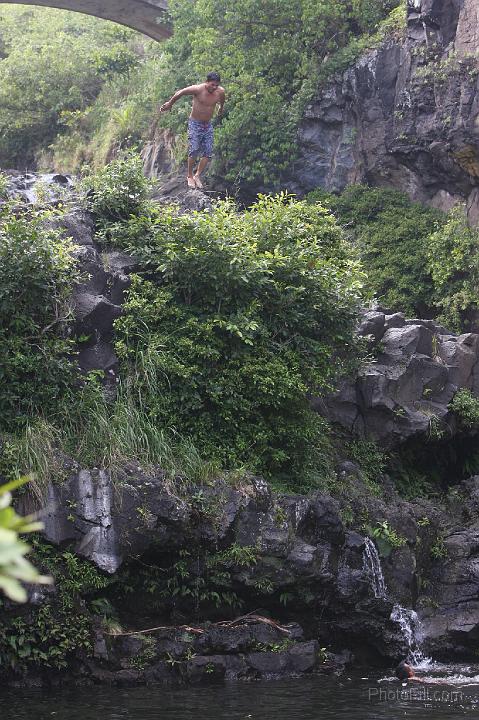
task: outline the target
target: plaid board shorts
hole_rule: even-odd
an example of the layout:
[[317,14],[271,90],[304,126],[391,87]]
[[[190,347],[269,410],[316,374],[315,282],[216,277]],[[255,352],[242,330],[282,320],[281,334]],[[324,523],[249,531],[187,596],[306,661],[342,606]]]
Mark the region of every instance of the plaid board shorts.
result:
[[213,144],[214,136],[213,127],[211,122],[203,122],[191,119],[188,120],[188,133],[189,155],[191,157],[206,157],[211,158],[213,153]]

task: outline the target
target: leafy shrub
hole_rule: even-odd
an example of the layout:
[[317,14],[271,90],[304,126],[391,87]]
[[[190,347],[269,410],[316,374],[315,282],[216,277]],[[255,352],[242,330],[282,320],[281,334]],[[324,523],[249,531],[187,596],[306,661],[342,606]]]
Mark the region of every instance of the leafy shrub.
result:
[[[363,34],[351,37],[345,47],[338,47],[328,58],[323,61],[318,69],[319,84],[326,84],[336,73],[343,72],[358,60],[360,56],[369,50],[380,45],[387,38],[392,36],[398,38],[403,37],[407,26],[407,10],[406,3],[402,2],[392,10],[381,22],[381,18],[395,3],[385,4],[381,10],[378,4],[372,3],[366,11],[364,3],[361,12],[361,27],[357,30],[362,30]],[[376,31],[371,33],[376,27]]]
[[346,454],[348,458],[359,465],[365,481],[373,494],[380,494],[381,490],[378,481],[386,466],[387,457],[373,440],[357,439],[352,441],[347,445]]
[[450,410],[456,414],[462,427],[469,429],[474,429],[479,428],[479,398],[475,397],[468,389],[462,387],[454,396],[448,406]]
[[75,265],[72,242],[62,237],[59,231],[47,227],[48,215],[40,214],[33,216],[17,215],[7,206],[0,213],[0,427],[6,428],[23,423],[26,415],[36,408],[46,412],[69,387],[73,377],[73,365],[67,353],[71,351],[71,344],[65,337],[65,328],[70,320],[65,304],[75,278]]
[[307,197],[310,202],[320,201],[327,204],[340,223],[346,227],[352,241],[358,248],[368,279],[368,289],[386,307],[418,317],[434,313],[436,298],[433,279],[429,270],[429,235],[444,222],[444,215],[439,211],[411,202],[406,194],[392,189],[374,188],[359,185],[348,187],[339,197],[316,190]]
[[103,221],[122,220],[127,220],[130,216],[141,212],[148,195],[149,185],[144,175],[142,161],[138,154],[131,153],[125,153],[103,168],[85,178],[83,183],[87,191],[87,205],[93,214]]
[[430,550],[430,554],[433,559],[438,560],[445,560],[448,556],[448,550],[445,544],[444,537],[439,534],[436,539]]
[[470,324],[478,310],[479,266],[479,230],[468,225],[465,209],[459,205],[450,212],[445,223],[440,226],[429,238],[427,253],[428,265],[435,287],[435,302],[440,312],[439,319],[452,328],[459,331]]
[[107,587],[112,581],[96,569],[92,563],[81,559],[68,551],[60,551],[38,539],[34,542],[34,557],[36,564],[48,571],[55,579],[56,594],[38,606],[27,606],[21,613],[3,612],[0,622],[0,672],[8,670],[25,671],[30,668],[35,669],[44,668],[65,669],[77,653],[90,654],[92,649],[92,628],[91,618],[85,608],[84,599],[94,595]]
[[458,206],[446,215],[437,210],[411,202],[405,194],[391,189],[371,188],[363,186],[351,186],[337,197],[319,189],[309,194],[308,201],[326,204],[346,229],[353,244],[357,247],[368,276],[367,288],[387,308],[402,311],[411,316],[434,317],[452,329],[459,332],[474,327],[478,308],[477,296],[479,284],[479,230],[469,227],[464,207]]
[[363,276],[334,219],[323,209],[281,196],[263,198],[241,215],[230,201],[218,203],[214,211],[179,217],[172,209],[153,210],[146,216],[132,217],[128,223],[112,223],[104,233],[106,240],[136,255],[149,279],[136,275],[129,291],[124,316],[116,322],[117,350],[125,372],[136,373],[136,386],[145,414],[160,427],[173,429],[183,437],[191,437],[201,453],[231,467],[247,463],[252,469],[298,477],[309,467],[321,466],[328,441],[325,422],[310,410],[305,394],[323,392],[350,363],[356,352],[353,332]]
[[378,547],[379,552],[382,557],[389,557],[393,549],[399,548],[405,545],[407,541],[406,538],[400,535],[391,527],[387,521],[383,521],[381,522],[377,522],[375,528],[366,528],[367,531],[370,537],[373,538]]

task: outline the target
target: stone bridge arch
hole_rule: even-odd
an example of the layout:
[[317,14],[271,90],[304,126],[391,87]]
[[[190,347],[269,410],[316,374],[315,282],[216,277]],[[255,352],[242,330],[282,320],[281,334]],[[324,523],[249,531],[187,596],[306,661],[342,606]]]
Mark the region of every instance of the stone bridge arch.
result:
[[122,24],[147,35],[156,40],[162,40],[170,36],[172,32],[167,13],[167,0],[21,0],[21,2],[15,2],[11,0],[0,0],[0,4],[14,4],[43,6],[69,10],[91,15]]

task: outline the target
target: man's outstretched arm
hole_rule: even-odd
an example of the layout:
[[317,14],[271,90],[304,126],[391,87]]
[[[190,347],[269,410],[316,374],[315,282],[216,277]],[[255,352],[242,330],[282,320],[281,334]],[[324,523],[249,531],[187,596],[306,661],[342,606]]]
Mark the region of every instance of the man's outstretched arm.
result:
[[169,111],[175,102],[182,97],[186,95],[196,95],[198,91],[198,85],[193,85],[182,89],[175,92],[173,96],[159,108],[159,112]]
[[221,91],[220,98],[218,102],[219,105],[217,113],[217,118],[221,118],[223,114],[225,101],[225,92],[223,88],[221,88]]

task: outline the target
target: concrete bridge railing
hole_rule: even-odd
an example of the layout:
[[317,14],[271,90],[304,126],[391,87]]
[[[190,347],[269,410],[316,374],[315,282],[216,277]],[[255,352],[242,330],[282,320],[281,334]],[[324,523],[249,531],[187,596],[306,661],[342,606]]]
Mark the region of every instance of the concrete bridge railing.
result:
[[87,14],[119,23],[145,34],[156,40],[162,40],[170,36],[172,32],[167,13],[167,0],[21,0],[21,2],[15,2],[11,0],[0,0],[0,4],[17,4],[53,7]]

